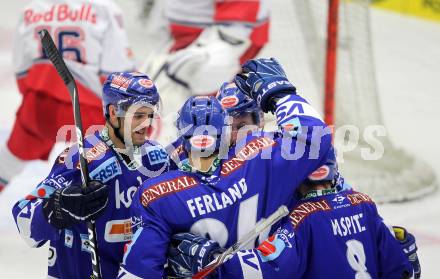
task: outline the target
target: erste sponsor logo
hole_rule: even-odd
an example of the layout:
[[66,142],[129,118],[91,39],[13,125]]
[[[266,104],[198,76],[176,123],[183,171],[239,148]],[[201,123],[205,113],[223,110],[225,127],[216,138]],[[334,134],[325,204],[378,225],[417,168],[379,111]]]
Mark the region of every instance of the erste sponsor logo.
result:
[[122,171],[119,163],[116,157],[111,157],[91,172],[90,171],[90,176],[92,180],[98,180],[104,183],[108,181],[121,174],[122,174]]

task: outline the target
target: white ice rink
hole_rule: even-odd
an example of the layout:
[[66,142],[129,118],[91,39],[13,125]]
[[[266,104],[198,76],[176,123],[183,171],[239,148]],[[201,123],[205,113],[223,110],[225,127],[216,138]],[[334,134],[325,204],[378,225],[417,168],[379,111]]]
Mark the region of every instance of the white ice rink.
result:
[[[375,59],[381,104],[389,136],[396,145],[404,148],[429,163],[440,178],[440,165],[438,161],[440,157],[440,128],[438,124],[440,117],[440,24],[377,10],[372,11],[372,21]],[[0,195],[0,278],[46,278],[47,246],[36,249],[28,248],[18,234],[11,213],[12,205],[35,187],[37,182],[47,174],[50,166],[42,161],[29,164],[21,175],[12,181],[11,185]],[[423,278],[440,278],[439,272],[436,268],[440,262],[440,191],[425,198],[407,203],[381,205],[379,210],[388,223],[405,226],[416,236],[419,249],[418,254],[421,262]],[[20,102],[20,97],[16,87],[11,63],[12,31],[17,19],[19,9],[28,1],[19,0],[2,5],[0,12],[2,22],[0,29],[0,144],[4,142],[13,124],[15,112]],[[130,36],[136,54],[145,54],[141,38],[131,31]],[[140,29],[133,26],[134,18],[127,19],[127,29],[131,30]]]

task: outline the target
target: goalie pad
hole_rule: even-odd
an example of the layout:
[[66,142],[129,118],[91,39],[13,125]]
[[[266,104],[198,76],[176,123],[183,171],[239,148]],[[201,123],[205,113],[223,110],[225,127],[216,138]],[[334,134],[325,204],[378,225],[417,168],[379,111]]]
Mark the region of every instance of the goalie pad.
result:
[[199,95],[209,94],[217,91],[220,85],[225,81],[232,80],[233,76],[240,70],[240,65],[239,61],[241,56],[250,47],[250,40],[248,39],[251,29],[244,26],[233,26],[213,26],[206,28],[194,42],[186,48],[175,52],[171,54],[166,61],[165,68],[165,72],[168,77],[175,82],[187,88],[192,94]]

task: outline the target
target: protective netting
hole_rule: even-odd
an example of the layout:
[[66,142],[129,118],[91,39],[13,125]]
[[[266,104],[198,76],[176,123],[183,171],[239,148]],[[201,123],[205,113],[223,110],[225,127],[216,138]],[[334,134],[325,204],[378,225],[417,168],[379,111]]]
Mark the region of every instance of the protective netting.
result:
[[[376,201],[382,202],[401,201],[420,197],[436,189],[437,180],[431,167],[404,150],[398,149],[392,144],[387,136],[382,136],[386,131],[382,117],[377,86],[371,40],[369,6],[369,0],[358,0],[344,1],[340,0],[336,81],[335,144],[340,151],[338,155],[340,168],[343,174],[354,188],[373,196]],[[289,79],[294,82],[301,94],[308,98],[315,107],[322,109],[323,105],[324,69],[325,64],[328,0],[272,0],[271,29],[271,41],[260,56],[277,58],[285,68]]]

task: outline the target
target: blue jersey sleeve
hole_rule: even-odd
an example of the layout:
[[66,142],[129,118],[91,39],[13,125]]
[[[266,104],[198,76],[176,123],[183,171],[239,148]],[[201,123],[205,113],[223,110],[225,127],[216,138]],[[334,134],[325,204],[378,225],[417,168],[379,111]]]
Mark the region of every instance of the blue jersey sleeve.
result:
[[[43,199],[49,198],[56,189],[67,187],[75,181],[80,181],[80,173],[76,166],[78,159],[77,153],[71,149],[66,149],[56,160],[49,175],[28,195],[19,201],[13,206],[12,213],[18,229],[19,233],[29,246],[34,247],[39,247],[49,240],[56,240],[59,236],[59,231],[49,224],[43,215],[42,208]],[[76,155],[76,158],[72,154]]]
[[377,242],[379,255],[378,266],[379,277],[382,278],[397,278],[395,279],[406,278],[402,275],[405,273],[410,276],[413,274],[413,269],[407,257],[404,253],[400,244],[396,239],[393,231],[383,222],[382,218],[378,215],[376,220],[377,230],[376,237],[377,235]]
[[[164,266],[166,262],[166,256],[169,243],[169,238],[171,234],[171,230],[161,216],[160,216],[149,207],[145,208],[141,202],[141,191],[137,191],[133,199],[131,210],[136,231],[131,242],[126,249],[118,278],[162,278],[164,275]],[[148,248],[145,247],[148,243]]]
[[277,123],[283,133],[276,141],[272,165],[273,174],[271,182],[275,185],[280,178],[285,180],[287,176],[291,180],[293,185],[298,185],[311,173],[326,162],[327,154],[334,151],[331,148],[331,142],[332,138],[330,128],[326,126],[321,117],[311,105],[301,97],[297,95],[291,95],[279,100],[276,105],[276,111]]

